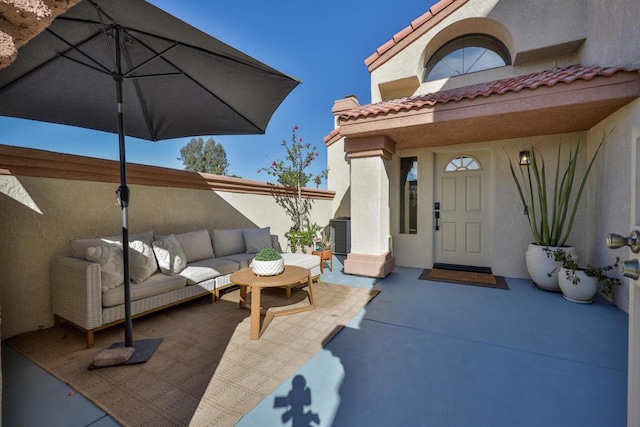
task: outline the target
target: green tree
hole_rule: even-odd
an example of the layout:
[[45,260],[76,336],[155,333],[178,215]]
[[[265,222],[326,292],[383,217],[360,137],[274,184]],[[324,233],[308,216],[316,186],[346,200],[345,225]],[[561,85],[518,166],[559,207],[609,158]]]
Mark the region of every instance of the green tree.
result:
[[291,229],[286,235],[290,242],[293,251],[298,244],[311,244],[316,232],[321,228],[316,225],[310,223],[310,212],[313,200],[303,196],[302,189],[310,182],[314,182],[317,188],[322,180],[327,178],[328,170],[324,170],[317,174],[309,173],[307,169],[319,155],[315,146],[303,142],[303,138],[298,138],[296,134],[298,126],[292,128],[292,135],[289,143],[284,139],[281,144],[286,150],[286,159],[273,161],[269,167],[262,168],[258,172],[264,171],[268,174],[275,177],[278,185],[272,185],[271,192],[277,203],[282,207],[293,222]]
[[213,138],[209,138],[205,143],[202,138],[192,138],[189,143],[180,149],[181,157],[177,159],[182,161],[185,170],[197,172],[201,172],[219,175],[227,175],[229,164],[227,160],[226,153],[222,145],[215,142]]

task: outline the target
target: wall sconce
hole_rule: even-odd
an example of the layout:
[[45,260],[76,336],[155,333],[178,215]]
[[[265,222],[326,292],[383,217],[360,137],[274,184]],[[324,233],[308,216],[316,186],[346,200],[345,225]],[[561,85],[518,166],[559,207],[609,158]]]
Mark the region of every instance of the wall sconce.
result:
[[528,150],[524,150],[519,152],[518,158],[518,162],[520,166],[529,166],[531,163],[531,158],[530,153]]

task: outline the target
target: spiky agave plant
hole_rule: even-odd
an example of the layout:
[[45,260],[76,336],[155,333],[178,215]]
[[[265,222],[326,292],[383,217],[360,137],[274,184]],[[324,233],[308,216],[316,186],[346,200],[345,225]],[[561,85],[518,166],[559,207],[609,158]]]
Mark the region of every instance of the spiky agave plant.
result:
[[547,188],[547,179],[544,160],[541,155],[536,154],[537,150],[532,146],[530,152],[531,164],[525,168],[520,168],[519,178],[510,158],[510,169],[528,218],[535,242],[542,246],[564,246],[571,232],[577,210],[589,173],[598,154],[606,138],[604,135],[581,178],[576,197],[572,200],[572,195],[574,188],[580,145],[579,140],[575,150],[570,149],[568,162],[564,170],[561,170],[561,144],[558,145],[556,170],[553,179],[552,198]]

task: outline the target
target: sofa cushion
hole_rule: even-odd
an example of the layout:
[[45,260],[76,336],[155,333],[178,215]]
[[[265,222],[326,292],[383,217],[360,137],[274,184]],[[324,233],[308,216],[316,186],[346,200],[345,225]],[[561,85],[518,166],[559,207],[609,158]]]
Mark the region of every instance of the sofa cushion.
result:
[[271,243],[272,247],[278,251],[278,252],[282,253],[282,249],[277,235],[271,235]]
[[129,244],[130,248],[129,256],[130,272],[130,277],[133,282],[140,283],[147,279],[158,270],[158,266],[156,260],[151,244],[141,240],[134,240]]
[[178,234],[175,235],[186,256],[187,263],[190,263],[214,257],[214,253],[209,232],[205,229],[197,231]]
[[233,254],[245,253],[245,244],[242,229],[232,229],[228,230],[213,230],[212,235],[213,247],[217,257],[222,257]]
[[169,275],[177,274],[186,267],[186,256],[179,242],[175,236],[173,234],[166,236],[156,236],[156,240],[153,241],[153,250],[157,259],[158,265],[162,273]]
[[272,244],[270,232],[270,226],[265,228],[251,228],[243,229],[242,231],[245,244],[245,252],[254,254],[259,252],[262,248],[271,248]]
[[[85,258],[86,250],[89,247],[95,247],[106,244],[115,244],[117,243],[122,244],[122,235],[117,236],[111,236],[98,238],[78,239],[74,239],[70,240],[70,245],[76,258]],[[134,234],[129,235],[129,241],[140,240],[144,241],[151,245],[153,241],[153,232],[151,231]]]
[[306,268],[310,270],[315,267],[319,267],[320,263],[320,257],[315,255],[308,254],[294,253],[283,253],[282,256],[284,260],[285,265],[295,265],[301,267]]
[[[167,276],[159,271],[140,284],[134,284],[130,287],[131,297],[131,301],[149,297],[182,288],[186,287],[186,279],[180,275]],[[103,307],[109,307],[124,304],[124,286],[118,286],[107,291],[102,294],[102,303]]]
[[211,258],[188,264],[185,269],[180,272],[180,276],[187,278],[187,285],[191,285],[199,283],[206,280],[212,279],[218,276],[229,274],[239,269],[239,263],[223,258]]
[[99,264],[101,268],[101,284],[102,292],[105,292],[124,283],[124,266],[122,250],[120,246],[103,244],[98,246],[90,247],[86,248],[85,257],[88,261]]
[[237,254],[233,254],[225,256],[224,259],[229,260],[235,262],[239,265],[239,268],[244,268],[249,267],[250,263],[253,259],[255,256],[255,254],[239,253]]

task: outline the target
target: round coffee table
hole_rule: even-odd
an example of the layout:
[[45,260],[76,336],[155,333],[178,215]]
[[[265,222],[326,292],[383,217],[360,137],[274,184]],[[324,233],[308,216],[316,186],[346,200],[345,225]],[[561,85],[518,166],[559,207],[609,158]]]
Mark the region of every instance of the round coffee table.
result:
[[[250,268],[244,268],[233,273],[230,278],[232,283],[240,286],[240,295],[239,308],[246,308],[247,289],[251,287],[251,302],[250,306],[251,314],[251,327],[250,336],[252,340],[259,339],[271,320],[275,317],[302,312],[315,309],[315,301],[313,287],[313,283],[309,269],[296,266],[285,265],[284,273],[272,276],[256,276]],[[308,282],[310,306],[296,307],[290,309],[273,312],[269,310],[266,312],[264,322],[260,326],[261,296],[261,288],[290,286],[303,283],[304,281]]]

